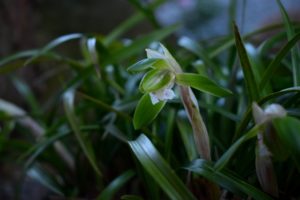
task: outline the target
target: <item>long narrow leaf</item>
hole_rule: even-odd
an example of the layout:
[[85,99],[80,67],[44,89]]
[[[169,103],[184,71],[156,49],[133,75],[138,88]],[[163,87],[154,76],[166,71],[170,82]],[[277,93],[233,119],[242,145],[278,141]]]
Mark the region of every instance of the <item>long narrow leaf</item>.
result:
[[108,200],[113,199],[114,196],[116,192],[124,186],[135,174],[132,170],[128,170],[116,178],[102,191],[100,196],[96,199],[99,200]]
[[267,68],[265,71],[259,84],[259,89],[262,90],[270,80],[271,78],[277,70],[282,60],[288,53],[292,48],[294,46],[295,46],[300,39],[300,33],[297,33],[296,35],[283,46],[276,56],[267,67]]
[[[300,60],[299,55],[300,57],[300,51],[298,46],[295,46],[295,47],[291,49],[291,56],[292,62],[293,76],[294,86],[300,86]],[[281,12],[281,13],[284,23],[288,38],[288,40],[291,40],[295,34],[294,28],[285,9],[280,0],[276,0]]]
[[98,168],[96,159],[93,150],[88,142],[83,136],[81,131],[80,130],[78,119],[76,117],[74,110],[74,96],[75,90],[72,88],[65,92],[63,97],[64,103],[64,109],[66,113],[67,117],[77,139],[85,155],[91,164],[97,175],[102,176],[102,174],[99,168]]
[[221,171],[215,170],[209,162],[202,159],[198,159],[193,162],[190,166],[186,167],[187,170],[194,172],[216,183],[230,191],[234,192],[234,193],[242,195],[245,194],[258,200],[270,200],[273,199],[263,192],[259,190],[245,181],[233,174],[231,171],[222,169]]
[[250,103],[257,100],[259,97],[258,87],[254,77],[251,65],[245,48],[238,30],[237,26],[234,23],[234,28],[235,40],[236,46],[240,60],[244,76],[246,88],[249,96],[249,101]]
[[170,198],[175,200],[179,199],[183,199],[187,200],[196,198],[192,194],[186,187],[159,153],[151,142],[146,136],[142,134],[134,141],[129,141],[128,143],[131,149],[144,168],[154,179],[157,183]]
[[208,78],[207,77],[196,74],[190,73],[179,73],[181,74],[176,74],[176,83],[177,83],[184,86],[189,86],[196,89],[209,94],[220,97],[232,95],[231,91],[228,90],[220,86],[219,86],[214,82]]
[[79,33],[74,33],[72,34],[64,35],[59,37],[55,39],[49,43],[43,48],[41,50],[37,51],[37,54],[36,54],[32,57],[26,61],[24,65],[27,65],[36,59],[40,56],[44,54],[54,48],[68,41],[76,39],[80,39],[83,35]]
[[248,132],[241,137],[233,144],[230,147],[222,156],[222,157],[218,159],[219,160],[215,163],[214,167],[216,170],[220,170],[226,166],[226,165],[230,160],[233,155],[242,144],[252,138],[256,136],[258,132],[261,128],[260,126],[255,126]]
[[139,38],[134,41],[129,45],[117,51],[112,53],[113,56],[108,60],[105,61],[109,62],[111,61],[115,62],[119,62],[131,56],[144,50],[151,42],[155,41],[159,41],[171,34],[178,28],[178,25],[173,25],[168,27],[149,33],[149,34]]

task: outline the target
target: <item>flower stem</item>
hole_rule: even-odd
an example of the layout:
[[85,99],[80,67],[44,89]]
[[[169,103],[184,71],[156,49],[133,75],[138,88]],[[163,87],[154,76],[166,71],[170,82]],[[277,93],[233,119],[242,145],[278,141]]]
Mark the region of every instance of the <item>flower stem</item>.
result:
[[206,160],[211,161],[211,159],[210,144],[207,130],[200,113],[198,104],[194,94],[190,88],[185,86],[180,86],[180,90],[181,98],[182,101],[192,127],[193,131],[194,138],[196,146],[198,152],[201,157],[202,158]]

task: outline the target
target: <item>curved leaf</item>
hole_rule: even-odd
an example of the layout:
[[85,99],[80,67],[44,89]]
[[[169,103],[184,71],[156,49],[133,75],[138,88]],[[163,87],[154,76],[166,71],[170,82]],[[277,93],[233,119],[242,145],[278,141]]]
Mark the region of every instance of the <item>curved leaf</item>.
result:
[[165,87],[169,85],[174,78],[174,76],[171,71],[166,70],[154,69],[156,70],[152,70],[145,74],[145,75],[141,81],[140,86],[140,90],[143,92],[151,92],[156,91]]
[[152,103],[149,94],[144,94],[138,103],[134,114],[133,120],[134,128],[137,129],[141,128],[143,126],[147,125],[153,121],[162,109],[164,106],[166,102],[165,101],[161,101],[154,105]]
[[235,175],[234,174],[234,173],[226,169],[227,170],[224,169],[220,171],[214,169],[211,164],[207,161],[202,159],[197,159],[189,166],[184,169],[186,169],[202,176],[218,184],[228,190],[241,195],[246,194],[255,199],[262,200],[271,200],[272,198],[268,196],[268,195],[254,187]]
[[257,84],[254,77],[253,70],[248,57],[245,47],[241,38],[240,34],[236,25],[234,23],[234,28],[235,40],[236,46],[240,61],[243,72],[244,75],[246,88],[249,96],[249,102],[257,101],[258,97],[259,99],[259,93]]
[[298,161],[300,158],[300,121],[297,119],[292,117],[286,116],[288,117],[281,118],[277,118],[273,120],[273,125],[277,131],[277,134],[282,142],[284,143],[286,148],[288,149],[290,153],[297,157]]
[[146,136],[142,134],[134,141],[129,141],[128,143],[131,149],[144,168],[153,178],[157,182],[167,195],[172,199],[183,199],[187,200],[191,199],[195,199],[195,198],[182,182],[178,176],[174,172],[164,159],[162,157],[151,142]]
[[96,199],[99,200],[108,200],[113,199],[115,193],[127,183],[135,174],[132,170],[128,170],[121,175],[116,178],[102,191],[100,196]]
[[209,94],[220,97],[227,96],[232,94],[231,91],[228,90],[219,86],[214,82],[208,78],[204,76],[196,74],[188,73],[179,73],[181,74],[176,74],[176,83],[181,84],[179,85],[189,86],[196,89]]
[[75,90],[71,88],[64,93],[63,97],[64,109],[66,113],[68,120],[81,147],[85,155],[91,164],[97,175],[102,176],[102,174],[100,170],[97,165],[97,163],[94,152],[91,146],[91,145],[82,134],[81,130],[80,129],[78,120],[75,115],[74,108],[74,102]]
[[147,58],[145,59],[144,59],[130,66],[127,70],[130,72],[140,72],[150,68],[158,61],[162,59],[154,58]]

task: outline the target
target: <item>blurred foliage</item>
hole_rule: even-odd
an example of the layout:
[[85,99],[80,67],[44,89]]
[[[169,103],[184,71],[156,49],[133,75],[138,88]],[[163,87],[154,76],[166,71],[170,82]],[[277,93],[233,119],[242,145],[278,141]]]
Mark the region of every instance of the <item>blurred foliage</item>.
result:
[[[22,166],[20,184],[24,183],[26,176],[37,180],[51,191],[48,195],[57,198],[110,199],[220,199],[209,192],[220,192],[223,199],[274,199],[276,195],[280,199],[299,199],[300,149],[300,120],[299,57],[298,42],[300,38],[299,24],[291,22],[282,5],[278,2],[283,18],[283,24],[274,24],[241,36],[235,24],[231,33],[222,37],[204,41],[196,41],[186,37],[176,38],[168,38],[178,29],[177,25],[160,28],[154,16],[154,12],[163,1],[156,1],[150,4],[142,4],[136,0],[130,0],[137,11],[106,35],[97,34],[77,33],[60,36],[41,48],[20,52],[0,60],[0,75],[9,75],[9,80],[19,93],[18,97],[26,103],[23,108],[1,97],[0,102],[0,145],[1,163]],[[196,99],[207,127],[211,146],[211,161],[198,157],[192,132],[187,116],[179,98],[169,101],[162,110],[155,111],[153,118],[148,118],[151,111],[139,110],[137,130],[133,125],[134,111],[142,95],[138,88],[143,74],[127,72],[127,68],[145,57],[144,48],[156,49],[160,40],[164,43],[185,72],[193,73],[197,75],[181,75],[177,81],[202,91],[207,85],[203,86],[196,81],[202,80],[206,83],[215,83],[233,92],[232,96],[220,98],[194,90]],[[271,135],[280,149],[285,149],[284,156],[268,147],[271,152],[271,160],[278,185],[278,194],[271,193],[265,190],[257,174],[262,168],[257,167],[267,163],[256,164],[263,152],[255,151],[260,134]],[[276,103],[284,107],[287,112],[287,116],[271,118],[265,123],[258,123],[252,119],[252,105],[253,101],[262,107]],[[21,69],[34,67],[40,63],[47,63],[33,83],[43,85],[40,95],[35,92],[28,83],[16,73]],[[139,24],[147,22],[153,26],[153,31],[125,40],[123,35]],[[15,188],[15,197],[22,197],[21,188]],[[75,54],[62,51],[61,47],[73,49]],[[268,35],[267,39],[256,42],[263,35]],[[213,84],[213,89],[219,91],[217,87]],[[146,120],[153,120],[149,125]]]

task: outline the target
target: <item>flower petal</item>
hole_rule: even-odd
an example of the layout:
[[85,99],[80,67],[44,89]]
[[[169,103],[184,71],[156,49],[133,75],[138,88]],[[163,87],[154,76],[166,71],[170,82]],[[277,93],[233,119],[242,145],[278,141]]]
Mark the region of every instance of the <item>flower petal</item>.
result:
[[161,53],[157,51],[150,49],[146,49],[146,53],[148,58],[156,58],[165,59],[165,56]]
[[154,106],[156,104],[160,101],[159,100],[155,94],[151,93],[149,93],[151,101]]

